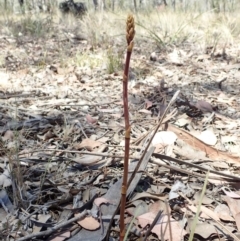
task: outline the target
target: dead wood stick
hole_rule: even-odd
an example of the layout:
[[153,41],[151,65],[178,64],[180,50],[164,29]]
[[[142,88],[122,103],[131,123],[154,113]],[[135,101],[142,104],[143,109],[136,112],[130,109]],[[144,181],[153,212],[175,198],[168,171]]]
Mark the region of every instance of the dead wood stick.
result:
[[[50,151],[54,153],[58,152],[71,153],[82,154],[87,155],[100,156],[104,157],[121,158],[121,160],[124,156],[122,155],[116,154],[107,154],[94,152],[82,151],[69,150],[53,149],[38,149],[40,150],[35,150],[27,152],[22,153],[22,155],[20,152],[19,156],[33,153],[40,152],[48,152]],[[130,159],[138,159],[141,157],[137,156],[129,156]],[[44,162],[44,160],[41,160],[41,162]],[[68,160],[71,160],[69,157]],[[48,162],[49,162],[49,160],[45,161]],[[0,151],[2,150],[1,148]],[[74,161],[73,159],[72,161]]]
[[[208,172],[213,173],[229,179],[231,179],[235,181],[240,181],[240,177],[239,177],[232,175],[224,173],[219,172],[214,170],[210,170],[207,168],[205,168],[195,164],[189,162],[183,161],[179,159],[173,158],[166,155],[155,153],[152,154],[152,155],[160,159],[176,162],[176,163],[188,165],[204,171],[210,171]],[[155,164],[162,165],[162,164],[157,163],[157,161],[150,160],[152,161],[150,162],[154,162]],[[172,169],[174,169],[173,167]],[[167,165],[166,166],[167,168]],[[205,175],[204,176],[205,178]]]
[[[150,160],[150,162],[154,163],[162,167],[168,168],[169,169],[174,170],[181,173],[184,173],[191,176],[199,177],[205,179],[206,177],[206,175],[197,173],[196,172],[188,171],[184,169],[180,168],[170,165],[162,164],[163,163],[158,163],[158,162],[154,160]],[[213,176],[209,176],[208,179],[217,180],[232,182],[235,182],[236,180],[232,178],[224,178]],[[154,178],[152,176],[145,172],[147,176],[148,175],[150,178]],[[221,175],[221,173],[218,173],[218,175]]]
[[84,218],[87,214],[87,210],[84,210],[84,211],[75,217],[66,221],[67,222],[61,223],[52,228],[42,232],[40,232],[33,234],[28,235],[19,239],[16,240],[19,241],[25,241],[33,238],[47,236],[51,234],[59,229],[64,227],[72,223]]

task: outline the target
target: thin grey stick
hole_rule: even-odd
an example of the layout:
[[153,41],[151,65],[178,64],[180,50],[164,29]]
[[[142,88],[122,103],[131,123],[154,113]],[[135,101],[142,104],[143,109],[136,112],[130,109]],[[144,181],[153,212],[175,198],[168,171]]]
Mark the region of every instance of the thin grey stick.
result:
[[59,229],[64,227],[72,223],[73,222],[80,220],[78,219],[83,219],[87,214],[87,210],[84,210],[84,211],[75,217],[63,223],[61,223],[52,228],[42,232],[34,233],[36,234],[31,234],[16,240],[17,241],[24,241],[34,238],[38,237],[47,236],[51,234]]
[[[169,156],[157,153],[153,153],[152,156],[157,157],[157,158],[169,161],[172,161],[180,164],[184,164],[188,165],[192,167],[194,167],[201,170],[208,171],[211,173],[219,175],[226,178],[235,180],[236,181],[240,181],[240,177],[233,175],[228,174],[219,172],[220,171],[211,170],[207,168],[188,162],[175,158],[169,157]],[[156,161],[152,160],[150,161],[156,164],[161,165],[163,164],[160,164]],[[168,167],[171,168],[171,167],[172,166]]]

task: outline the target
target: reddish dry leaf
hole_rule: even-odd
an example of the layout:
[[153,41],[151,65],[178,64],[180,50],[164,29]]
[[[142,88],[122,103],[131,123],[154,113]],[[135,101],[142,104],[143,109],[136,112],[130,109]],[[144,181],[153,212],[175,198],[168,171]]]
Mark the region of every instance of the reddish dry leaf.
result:
[[162,201],[163,200],[159,200],[155,202],[149,206],[149,212],[153,213],[153,214],[157,215],[160,210],[164,211],[163,212],[163,214],[167,214],[167,207],[170,214],[171,210],[169,204]]
[[102,143],[98,141],[93,140],[88,138],[89,139],[84,139],[81,143],[77,143],[73,145],[75,149],[79,149],[77,150],[84,148],[85,148],[89,151],[93,151],[93,149],[102,145]]
[[86,114],[86,119],[89,124],[96,124],[97,122],[97,120],[92,117],[90,117],[92,116],[88,114],[87,116]]
[[73,159],[72,160],[82,165],[90,165],[88,166],[94,165],[101,161],[102,157],[96,156],[86,155],[81,156],[83,157],[77,157]]
[[[82,189],[71,188],[68,192],[72,195],[77,195],[81,190]],[[59,187],[58,186],[58,188],[59,188]],[[66,190],[67,190],[67,189],[66,188]]]
[[152,107],[153,103],[150,101],[146,99],[145,101],[146,107],[146,109],[150,109],[148,108]]
[[[171,235],[170,232],[168,216],[166,215],[162,215],[159,219],[155,226],[153,227],[152,232],[154,233],[161,239],[162,234],[164,238],[164,240],[171,240],[171,238],[175,241],[181,241],[183,236],[186,234],[186,231],[181,227],[177,221],[171,218],[170,219],[171,231]],[[137,218],[142,228],[146,227],[146,226],[151,224],[156,216],[157,215],[150,212],[139,216]]]
[[13,140],[14,136],[14,134],[11,130],[7,130],[2,138],[4,140],[2,141]]
[[99,228],[100,227],[100,223],[95,219],[93,217],[89,216],[90,217],[85,217],[85,218],[79,221],[78,222],[79,225],[85,229],[90,230],[95,230]]
[[199,100],[196,104],[195,106],[204,113],[208,113],[208,112],[212,113],[213,112],[213,108],[211,104],[203,100]]
[[200,150],[206,152],[209,158],[219,161],[220,160],[224,160],[235,163],[240,163],[240,158],[236,156],[231,155],[227,153],[217,150],[214,148],[207,145],[193,136],[189,133],[188,132],[178,128],[176,126],[169,124],[168,126],[168,130],[170,130],[174,132],[178,137],[180,139],[182,139],[187,143],[195,148]]
[[103,197],[98,197],[100,198],[96,198],[94,201],[94,204],[99,207],[100,205],[104,203],[105,204],[110,203],[111,204],[115,204],[109,200],[108,200]]
[[52,131],[53,130],[49,130],[48,132],[44,134],[43,140],[45,141],[50,139],[56,136]]

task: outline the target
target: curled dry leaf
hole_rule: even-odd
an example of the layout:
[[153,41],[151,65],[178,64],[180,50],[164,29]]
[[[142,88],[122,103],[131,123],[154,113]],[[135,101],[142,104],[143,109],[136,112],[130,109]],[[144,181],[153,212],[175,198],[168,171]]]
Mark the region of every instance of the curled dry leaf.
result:
[[88,138],[89,139],[85,139],[80,143],[78,143],[74,144],[74,148],[76,149],[80,149],[85,148],[89,151],[93,151],[93,149],[102,145],[102,143],[98,141],[93,140]]
[[96,198],[94,201],[94,204],[99,207],[100,205],[104,203],[104,204],[111,203],[113,203],[111,201],[106,199],[107,198],[102,197],[98,197],[100,198]]
[[79,225],[85,229],[90,230],[95,230],[99,228],[100,227],[100,223],[94,218],[90,216],[86,217],[83,219],[79,221],[78,222]]
[[7,130],[2,138],[4,140],[2,141],[13,140],[14,138],[14,134],[11,130]]
[[86,114],[86,119],[89,124],[96,124],[97,122],[97,120],[92,117],[92,116],[88,114],[87,116]]
[[100,162],[102,158],[103,157],[95,156],[88,155],[84,155],[81,157],[77,157],[73,159],[72,160],[82,165],[87,165],[89,166],[94,165]]
[[176,126],[169,124],[168,127],[168,129],[172,131],[177,135],[179,139],[184,139],[185,142],[197,149],[204,151],[208,156],[211,159],[219,161],[220,160],[225,160],[232,163],[240,163],[240,158],[237,156],[232,155],[222,151],[220,151],[212,147],[207,145],[193,136],[188,132],[178,128]]
[[50,139],[56,136],[52,131],[53,130],[50,130],[46,133],[45,134],[43,140],[45,141]]
[[196,104],[195,106],[204,113],[208,113],[208,112],[212,113],[213,112],[213,108],[211,104],[203,100],[199,100]]
[[145,101],[146,107],[146,109],[150,109],[148,108],[152,107],[153,103],[150,101],[146,99]]

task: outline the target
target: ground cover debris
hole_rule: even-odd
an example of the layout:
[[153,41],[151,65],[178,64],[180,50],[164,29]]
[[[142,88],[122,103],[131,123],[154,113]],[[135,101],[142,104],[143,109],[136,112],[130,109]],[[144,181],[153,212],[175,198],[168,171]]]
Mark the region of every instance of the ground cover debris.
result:
[[[6,5],[1,3],[0,28],[0,228],[0,240],[68,240],[72,241],[125,240],[240,240],[239,197],[240,140],[239,101],[239,20],[240,2],[235,0],[235,6],[211,0],[207,6],[199,2],[183,5],[177,0],[175,5],[167,1],[158,6],[142,1],[124,1],[113,4],[109,1],[83,1],[82,5],[74,1],[65,1],[67,6],[57,1],[42,2],[36,6],[27,0],[20,4],[16,0],[12,6],[8,0]],[[124,234],[120,230],[122,182],[126,155],[125,117],[122,84],[127,50],[126,35],[126,20],[129,12],[134,13],[135,33],[128,76],[128,103],[130,132],[127,177],[128,187],[126,191],[126,202],[123,213]],[[80,16],[68,10],[76,5],[84,8],[84,14]],[[64,5],[68,9],[67,15],[58,7]]]

